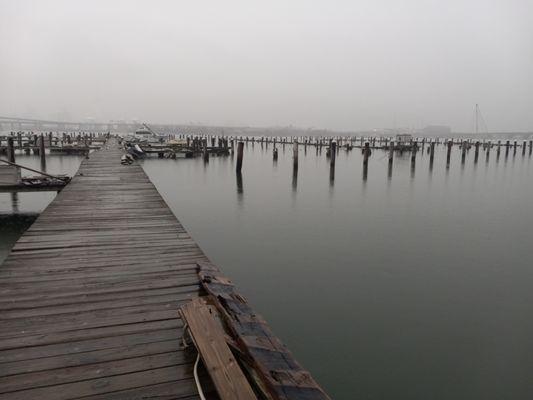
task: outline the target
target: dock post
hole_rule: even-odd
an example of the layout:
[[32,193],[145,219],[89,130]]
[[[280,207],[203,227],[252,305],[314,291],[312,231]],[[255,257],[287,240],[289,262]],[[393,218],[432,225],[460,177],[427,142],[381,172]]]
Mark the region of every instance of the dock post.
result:
[[328,149],[331,154],[333,154],[330,158],[330,171],[329,178],[330,186],[333,186],[335,177],[335,162],[336,146],[337,146],[336,142],[331,142]]
[[39,155],[38,139],[37,135],[32,135],[33,155]]
[[392,176],[393,161],[394,149],[394,142],[392,141],[391,140],[389,144],[388,163],[388,178],[390,179]]
[[207,145],[207,139],[206,139],[203,144],[204,144],[203,149],[203,159],[204,163],[207,163],[209,160],[209,155]]
[[475,143],[475,154],[474,163],[477,163],[478,162],[479,150],[480,143],[481,142],[477,141]]
[[418,150],[418,142],[414,141],[416,142],[413,142],[413,146],[411,154],[411,166],[412,170],[415,166],[416,160],[416,154]]
[[237,158],[236,171],[239,175],[241,172],[242,168],[243,156],[244,142],[240,141],[239,140],[237,147]]
[[273,151],[273,161],[276,162],[277,162],[278,158],[278,150],[275,146],[274,148]]
[[368,160],[371,153],[370,146],[370,142],[365,142],[363,150],[363,180],[366,181],[368,172]]
[[15,163],[15,155],[14,142],[13,137],[8,137],[7,142],[7,151],[8,161],[12,163]]
[[517,141],[515,140],[513,144],[513,156],[516,155],[517,147]]
[[48,137],[49,148],[51,148],[53,144],[53,133],[51,132],[49,132]]
[[505,146],[505,160],[507,160],[509,153],[510,145],[510,141],[506,141]]
[[462,151],[461,160],[461,164],[464,164],[465,162],[466,155],[467,143],[468,142],[464,141],[462,143]]
[[522,155],[525,156],[526,149],[527,143],[526,141],[523,141],[522,150]]
[[529,155],[533,154],[532,153],[533,147],[533,140],[530,140],[529,143]]
[[298,170],[298,142],[296,138],[293,143],[293,169],[294,171]]
[[432,168],[433,167],[434,155],[435,142],[433,141],[431,141],[430,144],[430,168]]
[[446,167],[449,168],[451,156],[451,151],[453,144],[453,140],[447,142],[447,150],[446,163]]
[[20,131],[18,132],[17,133],[17,138],[19,150],[20,148],[22,151],[22,135]]
[[45,147],[45,143],[44,136],[45,135],[41,134],[39,144],[39,148],[40,160],[41,168],[43,171],[46,170],[46,166]]

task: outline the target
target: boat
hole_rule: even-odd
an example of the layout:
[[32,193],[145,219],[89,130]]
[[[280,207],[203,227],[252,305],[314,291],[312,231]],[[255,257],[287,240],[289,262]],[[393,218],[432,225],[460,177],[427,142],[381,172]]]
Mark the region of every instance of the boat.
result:
[[394,149],[403,151],[404,150],[409,150],[412,148],[413,144],[413,136],[410,134],[397,134],[395,140],[394,145]]
[[135,131],[135,136],[138,137],[145,138],[152,137],[153,135],[152,131],[143,126],[143,128],[141,128]]

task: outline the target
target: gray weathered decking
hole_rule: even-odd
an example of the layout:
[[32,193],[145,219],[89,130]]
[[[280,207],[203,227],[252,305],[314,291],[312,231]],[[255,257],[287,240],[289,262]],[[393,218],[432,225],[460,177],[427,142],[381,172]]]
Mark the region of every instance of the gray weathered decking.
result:
[[70,184],[61,192],[17,243],[0,269],[0,399],[87,399],[196,398],[191,356],[180,349],[182,326],[177,310],[181,302],[199,295],[199,281],[195,262],[208,260],[177,220],[138,164],[126,166],[120,164],[121,149],[113,140],[102,150],[94,153],[89,160],[85,160]]

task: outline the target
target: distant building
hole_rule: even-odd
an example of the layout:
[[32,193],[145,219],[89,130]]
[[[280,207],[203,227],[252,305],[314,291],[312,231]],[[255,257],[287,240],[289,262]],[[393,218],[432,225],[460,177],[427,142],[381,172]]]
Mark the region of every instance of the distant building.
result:
[[451,129],[449,126],[437,125],[429,125],[420,130],[420,134],[424,135],[433,136],[446,136],[451,134]]

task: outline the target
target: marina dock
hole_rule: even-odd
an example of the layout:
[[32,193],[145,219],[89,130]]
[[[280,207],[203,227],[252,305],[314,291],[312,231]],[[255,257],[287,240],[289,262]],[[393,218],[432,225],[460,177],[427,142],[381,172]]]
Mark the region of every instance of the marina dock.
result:
[[[178,311],[180,306],[205,294],[197,266],[211,263],[178,221],[139,165],[121,165],[120,161],[123,151],[115,139],[111,139],[102,150],[91,153],[90,158],[83,161],[77,173],[18,241],[0,269],[0,399],[181,399],[199,398],[192,368],[197,354],[181,347],[185,326]],[[325,394],[306,382],[291,383],[293,395],[275,398],[328,398]],[[204,389],[209,398],[218,398],[208,383]],[[293,369],[300,369],[297,364],[291,363]],[[312,397],[302,397],[304,392]]]

